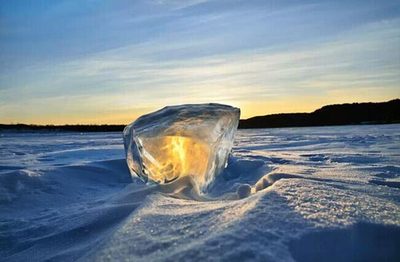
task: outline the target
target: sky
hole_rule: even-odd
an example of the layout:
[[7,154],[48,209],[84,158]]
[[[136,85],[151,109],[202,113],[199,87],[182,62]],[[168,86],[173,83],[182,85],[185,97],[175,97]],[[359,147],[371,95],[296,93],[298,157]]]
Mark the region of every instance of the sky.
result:
[[323,1],[215,0],[154,0],[140,1],[60,0],[14,1],[0,0],[0,123],[57,124],[127,124],[144,114],[168,105],[216,102],[241,107],[241,118],[274,113],[295,112],[310,112],[326,104],[351,102],[384,101],[400,97],[400,1],[371,0]]

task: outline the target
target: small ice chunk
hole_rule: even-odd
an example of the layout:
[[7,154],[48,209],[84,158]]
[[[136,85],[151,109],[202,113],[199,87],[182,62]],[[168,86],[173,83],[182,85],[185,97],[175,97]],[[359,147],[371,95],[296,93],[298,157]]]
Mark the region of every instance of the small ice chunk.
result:
[[205,191],[216,175],[224,169],[233,144],[234,135],[238,126],[240,114],[240,109],[226,105],[218,104],[187,104],[189,105],[169,106],[155,112],[142,116],[125,128],[123,133],[127,164],[132,176],[137,176],[147,183],[153,182],[162,184],[170,182],[184,176],[191,176],[201,191]]
[[237,194],[240,199],[248,197],[251,193],[251,191],[252,187],[248,184],[243,184],[239,186],[237,190]]

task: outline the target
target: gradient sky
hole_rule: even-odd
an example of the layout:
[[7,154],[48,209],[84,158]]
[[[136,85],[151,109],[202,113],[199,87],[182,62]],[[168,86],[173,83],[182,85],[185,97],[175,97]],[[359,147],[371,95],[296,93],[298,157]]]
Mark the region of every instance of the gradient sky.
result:
[[117,1],[55,1],[51,0],[25,1],[0,0],[0,123],[128,123],[142,114],[170,104],[217,102],[239,106],[242,111],[242,118],[270,113],[311,111],[323,105],[334,103],[390,100],[400,96],[400,1],[370,0],[350,1],[283,1],[235,1],[179,0]]

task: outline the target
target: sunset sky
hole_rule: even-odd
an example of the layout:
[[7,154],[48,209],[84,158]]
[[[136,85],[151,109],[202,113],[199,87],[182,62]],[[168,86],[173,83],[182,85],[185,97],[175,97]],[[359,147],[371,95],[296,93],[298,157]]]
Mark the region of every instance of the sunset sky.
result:
[[179,0],[129,1],[51,1],[14,1],[0,0],[0,123],[35,123],[40,124],[95,123],[126,124],[143,114],[171,104],[217,102],[239,106],[242,111],[242,118],[281,112],[308,112],[326,104],[350,102],[384,101],[400,97],[400,1],[320,1],[235,1]]

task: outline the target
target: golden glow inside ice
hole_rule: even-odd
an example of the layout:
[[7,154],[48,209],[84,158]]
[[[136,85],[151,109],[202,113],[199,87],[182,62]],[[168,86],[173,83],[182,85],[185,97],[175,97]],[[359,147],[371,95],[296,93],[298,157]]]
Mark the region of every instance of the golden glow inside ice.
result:
[[143,150],[143,163],[145,171],[151,180],[161,183],[166,183],[181,177],[190,175],[200,182],[204,182],[209,160],[210,149],[208,145],[196,139],[179,136],[164,136],[166,137],[149,138],[143,139],[146,146]]

